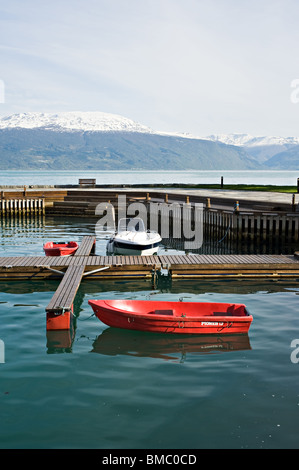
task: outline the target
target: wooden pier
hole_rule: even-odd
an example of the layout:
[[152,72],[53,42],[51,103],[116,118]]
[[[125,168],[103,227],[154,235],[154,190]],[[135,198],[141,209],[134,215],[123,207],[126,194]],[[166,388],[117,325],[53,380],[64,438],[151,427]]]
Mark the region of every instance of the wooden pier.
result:
[[84,266],[83,276],[89,279],[111,279],[150,279],[154,272],[165,271],[174,278],[199,279],[203,277],[219,278],[238,277],[249,277],[253,278],[266,277],[299,277],[299,255],[228,255],[224,254],[214,255],[188,254],[190,255],[164,255],[142,256],[89,256],[55,257],[35,256],[13,257],[0,257],[0,281],[59,279],[63,277],[70,266]]
[[126,256],[95,256],[95,244],[96,240],[94,236],[85,236],[82,241],[75,255],[68,257],[27,256],[23,257],[0,257],[0,280],[19,280],[62,279],[50,302],[46,308],[48,330],[66,330],[71,327],[71,323],[74,300],[82,279],[112,280],[117,279],[153,279],[163,271],[173,279],[260,279],[299,278],[299,253],[297,252],[293,255],[202,255],[198,254],[180,255]]
[[[96,239],[92,236],[85,236],[82,241],[76,253],[73,257],[74,263],[68,266],[60,284],[50,302],[46,308],[47,316],[47,330],[63,330],[71,328],[71,324],[73,309],[73,303],[84,273],[87,262],[84,260],[91,254],[95,252],[95,247]],[[45,266],[45,269],[52,269],[48,266]],[[99,268],[101,271],[103,268]]]
[[46,306],[47,318],[47,330],[55,330],[62,329],[60,330],[70,329],[73,310],[73,303],[83,275],[85,266],[83,265],[70,265],[67,269],[59,286],[47,307]]
[[196,204],[202,204],[203,210],[203,224],[209,237],[221,240],[225,234],[226,239],[233,242],[251,240],[263,241],[278,238],[287,243],[297,243],[299,239],[299,208],[298,195],[293,194],[265,196],[261,193],[252,197],[250,192],[230,193],[224,195],[217,192],[181,190],[164,191],[151,189],[128,189],[120,188],[110,189],[98,188],[84,189],[80,184],[78,188],[42,188],[6,189],[1,191],[0,208],[1,219],[17,217],[21,215],[42,213],[46,216],[63,217],[85,217],[94,220],[99,218],[96,211],[98,204],[105,202],[114,205],[116,216],[119,205],[119,196],[126,197],[127,206],[133,202],[143,202],[148,213],[154,203],[158,212],[165,206],[169,209],[170,219],[174,218],[174,212],[171,208],[176,204],[188,204],[190,208],[190,220],[194,220],[194,208]]

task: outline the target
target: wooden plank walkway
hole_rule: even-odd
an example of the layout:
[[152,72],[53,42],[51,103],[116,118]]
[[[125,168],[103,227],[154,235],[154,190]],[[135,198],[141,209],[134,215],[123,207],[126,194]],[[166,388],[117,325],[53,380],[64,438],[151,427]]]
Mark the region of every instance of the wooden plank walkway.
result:
[[75,265],[70,265],[65,273],[59,286],[47,307],[46,310],[47,311],[55,313],[63,313],[64,309],[70,311],[84,272],[85,266],[83,265],[79,266]]
[[194,255],[188,259],[190,265],[176,263],[171,265],[172,279],[217,278],[228,278],[230,277],[237,278],[245,277],[250,278],[275,278],[280,277],[291,278],[298,278],[299,270],[298,257],[291,255]]
[[73,309],[73,303],[82,278],[84,271],[84,265],[79,266],[77,265],[70,265],[63,277],[63,278],[50,302],[46,308],[47,320],[47,330],[67,330],[71,328]]
[[106,271],[96,272],[86,277],[93,279],[117,278],[150,277],[153,270],[168,269],[171,274],[192,277],[198,277],[202,274],[212,274],[216,272],[223,275],[249,273],[258,275],[264,272],[279,274],[277,273],[292,275],[297,278],[299,274],[299,257],[295,255],[203,255],[165,255],[143,256],[91,256],[53,257],[38,256],[16,257],[0,257],[0,280],[48,279],[56,279],[61,277],[69,266],[80,265],[84,267],[86,273],[105,267],[110,267]]
[[[73,256],[69,265],[54,295],[46,308],[47,318],[47,330],[60,330],[69,329],[71,326],[71,318],[73,311],[73,303],[84,273],[86,264],[90,253],[95,250],[95,244],[96,240],[94,236],[84,236],[78,249],[75,256]],[[45,269],[51,270],[49,265]],[[60,257],[62,260],[67,258]]]
[[95,246],[96,240],[94,236],[84,236],[80,245],[77,251],[76,250],[75,256],[88,255],[95,252]]

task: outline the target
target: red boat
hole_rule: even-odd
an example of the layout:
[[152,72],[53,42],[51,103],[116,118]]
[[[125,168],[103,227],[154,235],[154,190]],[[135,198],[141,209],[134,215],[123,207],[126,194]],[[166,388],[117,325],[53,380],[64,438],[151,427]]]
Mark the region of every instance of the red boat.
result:
[[247,333],[253,318],[248,312],[244,304],[220,303],[194,302],[151,301],[141,300],[89,300],[88,302],[93,309],[96,316],[105,324],[112,327],[152,332],[165,333],[194,334],[238,334]]
[[48,242],[43,245],[43,247],[46,256],[69,256],[74,254],[78,248],[79,246],[77,242],[72,241],[64,243],[65,242]]

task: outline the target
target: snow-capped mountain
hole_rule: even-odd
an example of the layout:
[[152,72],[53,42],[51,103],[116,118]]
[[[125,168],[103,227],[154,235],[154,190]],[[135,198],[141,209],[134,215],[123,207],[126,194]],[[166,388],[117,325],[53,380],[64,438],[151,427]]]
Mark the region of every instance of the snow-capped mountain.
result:
[[260,165],[242,149],[237,147],[227,146],[222,143],[187,137],[157,132],[130,119],[118,115],[99,112],[64,112],[56,114],[44,113],[29,113],[17,114],[0,119],[0,169],[45,169],[54,170],[58,169],[113,170],[144,169],[152,170],[215,169],[254,169]]
[[46,113],[29,112],[29,113],[16,114],[6,117],[0,118],[0,129],[10,129],[14,128],[33,129],[41,128],[46,130],[65,131],[107,131],[138,132],[153,133],[151,129],[123,116],[108,113],[98,112],[74,112]]
[[242,148],[252,157],[258,162],[269,168],[286,170],[290,169],[299,169],[299,137],[261,136],[256,137],[248,134],[221,134],[219,135],[211,135],[205,138],[213,142],[220,142],[234,147]]
[[220,142],[224,143],[228,145],[233,145],[243,147],[250,147],[269,146],[278,145],[282,146],[287,145],[299,145],[299,137],[288,137],[266,136],[254,136],[247,134],[219,134],[217,135],[212,135],[205,137],[201,137],[204,139],[216,142]]
[[167,169],[171,170],[194,169],[204,170],[223,169],[260,169],[264,168],[283,169],[299,169],[299,137],[256,137],[245,134],[211,135],[205,138],[186,133],[171,133],[155,131],[148,127],[120,115],[100,112],[74,112],[44,113],[30,112],[0,118],[0,169],[39,169],[43,168],[56,169],[146,169]]
[[111,132],[115,131],[128,132],[140,132],[167,136],[180,137],[188,139],[195,139],[206,140],[242,147],[250,147],[280,145],[299,145],[299,137],[254,136],[247,134],[217,134],[206,136],[195,135],[188,133],[166,132],[155,131],[133,120],[120,115],[101,112],[68,112],[50,113],[28,112],[0,118],[0,129],[10,129],[14,128],[55,130],[56,131],[87,131]]

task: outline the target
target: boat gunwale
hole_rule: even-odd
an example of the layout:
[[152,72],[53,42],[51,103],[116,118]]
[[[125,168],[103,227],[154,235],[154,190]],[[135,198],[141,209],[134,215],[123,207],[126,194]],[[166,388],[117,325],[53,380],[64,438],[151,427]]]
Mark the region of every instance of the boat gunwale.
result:
[[[235,305],[244,307],[244,315],[239,316],[233,315],[209,315],[187,316],[189,315],[183,316],[171,315],[151,313],[140,313],[130,312],[126,310],[115,307],[110,307],[105,298],[104,300],[89,300],[88,302],[91,306],[95,305],[97,307],[106,311],[106,313],[110,313],[120,314],[124,316],[141,319],[153,320],[170,321],[183,322],[181,321],[192,323],[205,321],[208,322],[220,322],[224,321],[231,322],[241,322],[241,323],[253,321],[253,317],[248,311],[244,304],[224,304],[227,305]],[[108,307],[97,305],[97,302],[104,302]],[[210,302],[205,302],[205,304],[210,304]],[[202,302],[196,302],[200,304],[204,302]],[[188,304],[188,301],[183,304]],[[149,301],[142,301],[145,302],[151,302]]]

